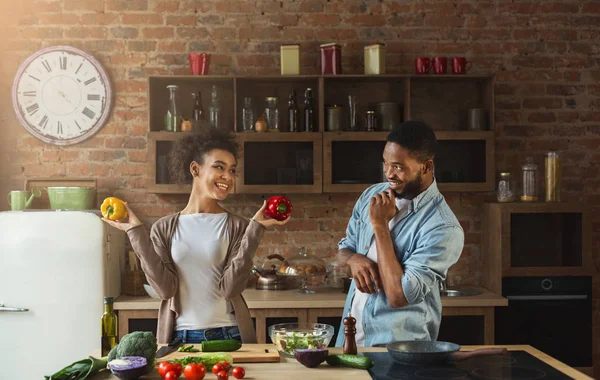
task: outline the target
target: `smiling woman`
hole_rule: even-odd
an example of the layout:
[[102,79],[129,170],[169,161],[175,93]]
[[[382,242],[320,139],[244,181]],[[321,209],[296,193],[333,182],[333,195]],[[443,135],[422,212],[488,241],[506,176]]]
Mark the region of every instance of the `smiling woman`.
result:
[[250,220],[230,213],[218,203],[225,200],[235,185],[238,147],[233,133],[204,126],[199,132],[181,137],[172,148],[169,160],[171,174],[178,183],[193,184],[188,203],[182,211],[159,219],[153,226],[149,236],[139,220],[127,205],[128,220],[124,222],[104,220],[108,223],[127,232],[149,283],[162,300],[159,313],[158,328],[158,343],[169,343],[178,337],[184,343],[198,343],[208,340],[236,339],[250,344],[257,341],[247,306],[241,294],[244,289],[253,264],[252,259],[266,227],[286,224],[289,219],[279,221],[264,215],[266,202]]

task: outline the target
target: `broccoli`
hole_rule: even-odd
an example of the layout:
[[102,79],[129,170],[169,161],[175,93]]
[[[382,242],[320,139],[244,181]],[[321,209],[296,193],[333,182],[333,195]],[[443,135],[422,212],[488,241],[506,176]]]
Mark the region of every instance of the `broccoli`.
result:
[[146,368],[148,373],[153,367],[157,349],[156,338],[152,332],[146,332],[138,331],[124,335],[119,343],[119,344],[110,351],[108,357],[108,361],[112,361],[112,360],[127,356],[141,356],[146,358],[148,363]]

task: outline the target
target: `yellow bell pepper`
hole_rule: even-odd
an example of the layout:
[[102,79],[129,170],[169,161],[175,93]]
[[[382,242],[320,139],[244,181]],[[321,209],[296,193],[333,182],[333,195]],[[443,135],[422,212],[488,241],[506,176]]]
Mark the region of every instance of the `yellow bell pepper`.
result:
[[107,197],[103,202],[101,206],[101,212],[104,218],[110,220],[121,220],[126,218],[128,214],[123,200],[119,199],[115,197]]

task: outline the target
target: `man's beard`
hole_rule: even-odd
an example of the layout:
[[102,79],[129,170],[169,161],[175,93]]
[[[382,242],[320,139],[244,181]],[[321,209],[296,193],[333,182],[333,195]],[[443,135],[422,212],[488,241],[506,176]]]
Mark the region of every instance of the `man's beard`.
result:
[[395,192],[396,196],[400,198],[406,198],[411,199],[417,196],[421,191],[422,186],[423,182],[422,173],[418,171],[417,177],[413,180],[409,182],[405,182],[402,190],[399,194],[396,190]]

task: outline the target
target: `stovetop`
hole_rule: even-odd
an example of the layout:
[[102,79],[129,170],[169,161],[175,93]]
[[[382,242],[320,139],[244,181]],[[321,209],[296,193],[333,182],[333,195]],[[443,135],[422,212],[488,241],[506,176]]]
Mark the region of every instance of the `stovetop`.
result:
[[488,356],[476,357],[443,366],[429,366],[425,367],[402,365],[394,361],[388,352],[371,352],[362,354],[373,359],[374,366],[368,371],[373,380],[434,379],[450,379],[455,380],[470,379],[516,379],[520,380],[537,379],[553,380],[558,379],[570,379],[570,377],[524,351],[509,351],[506,356]]

